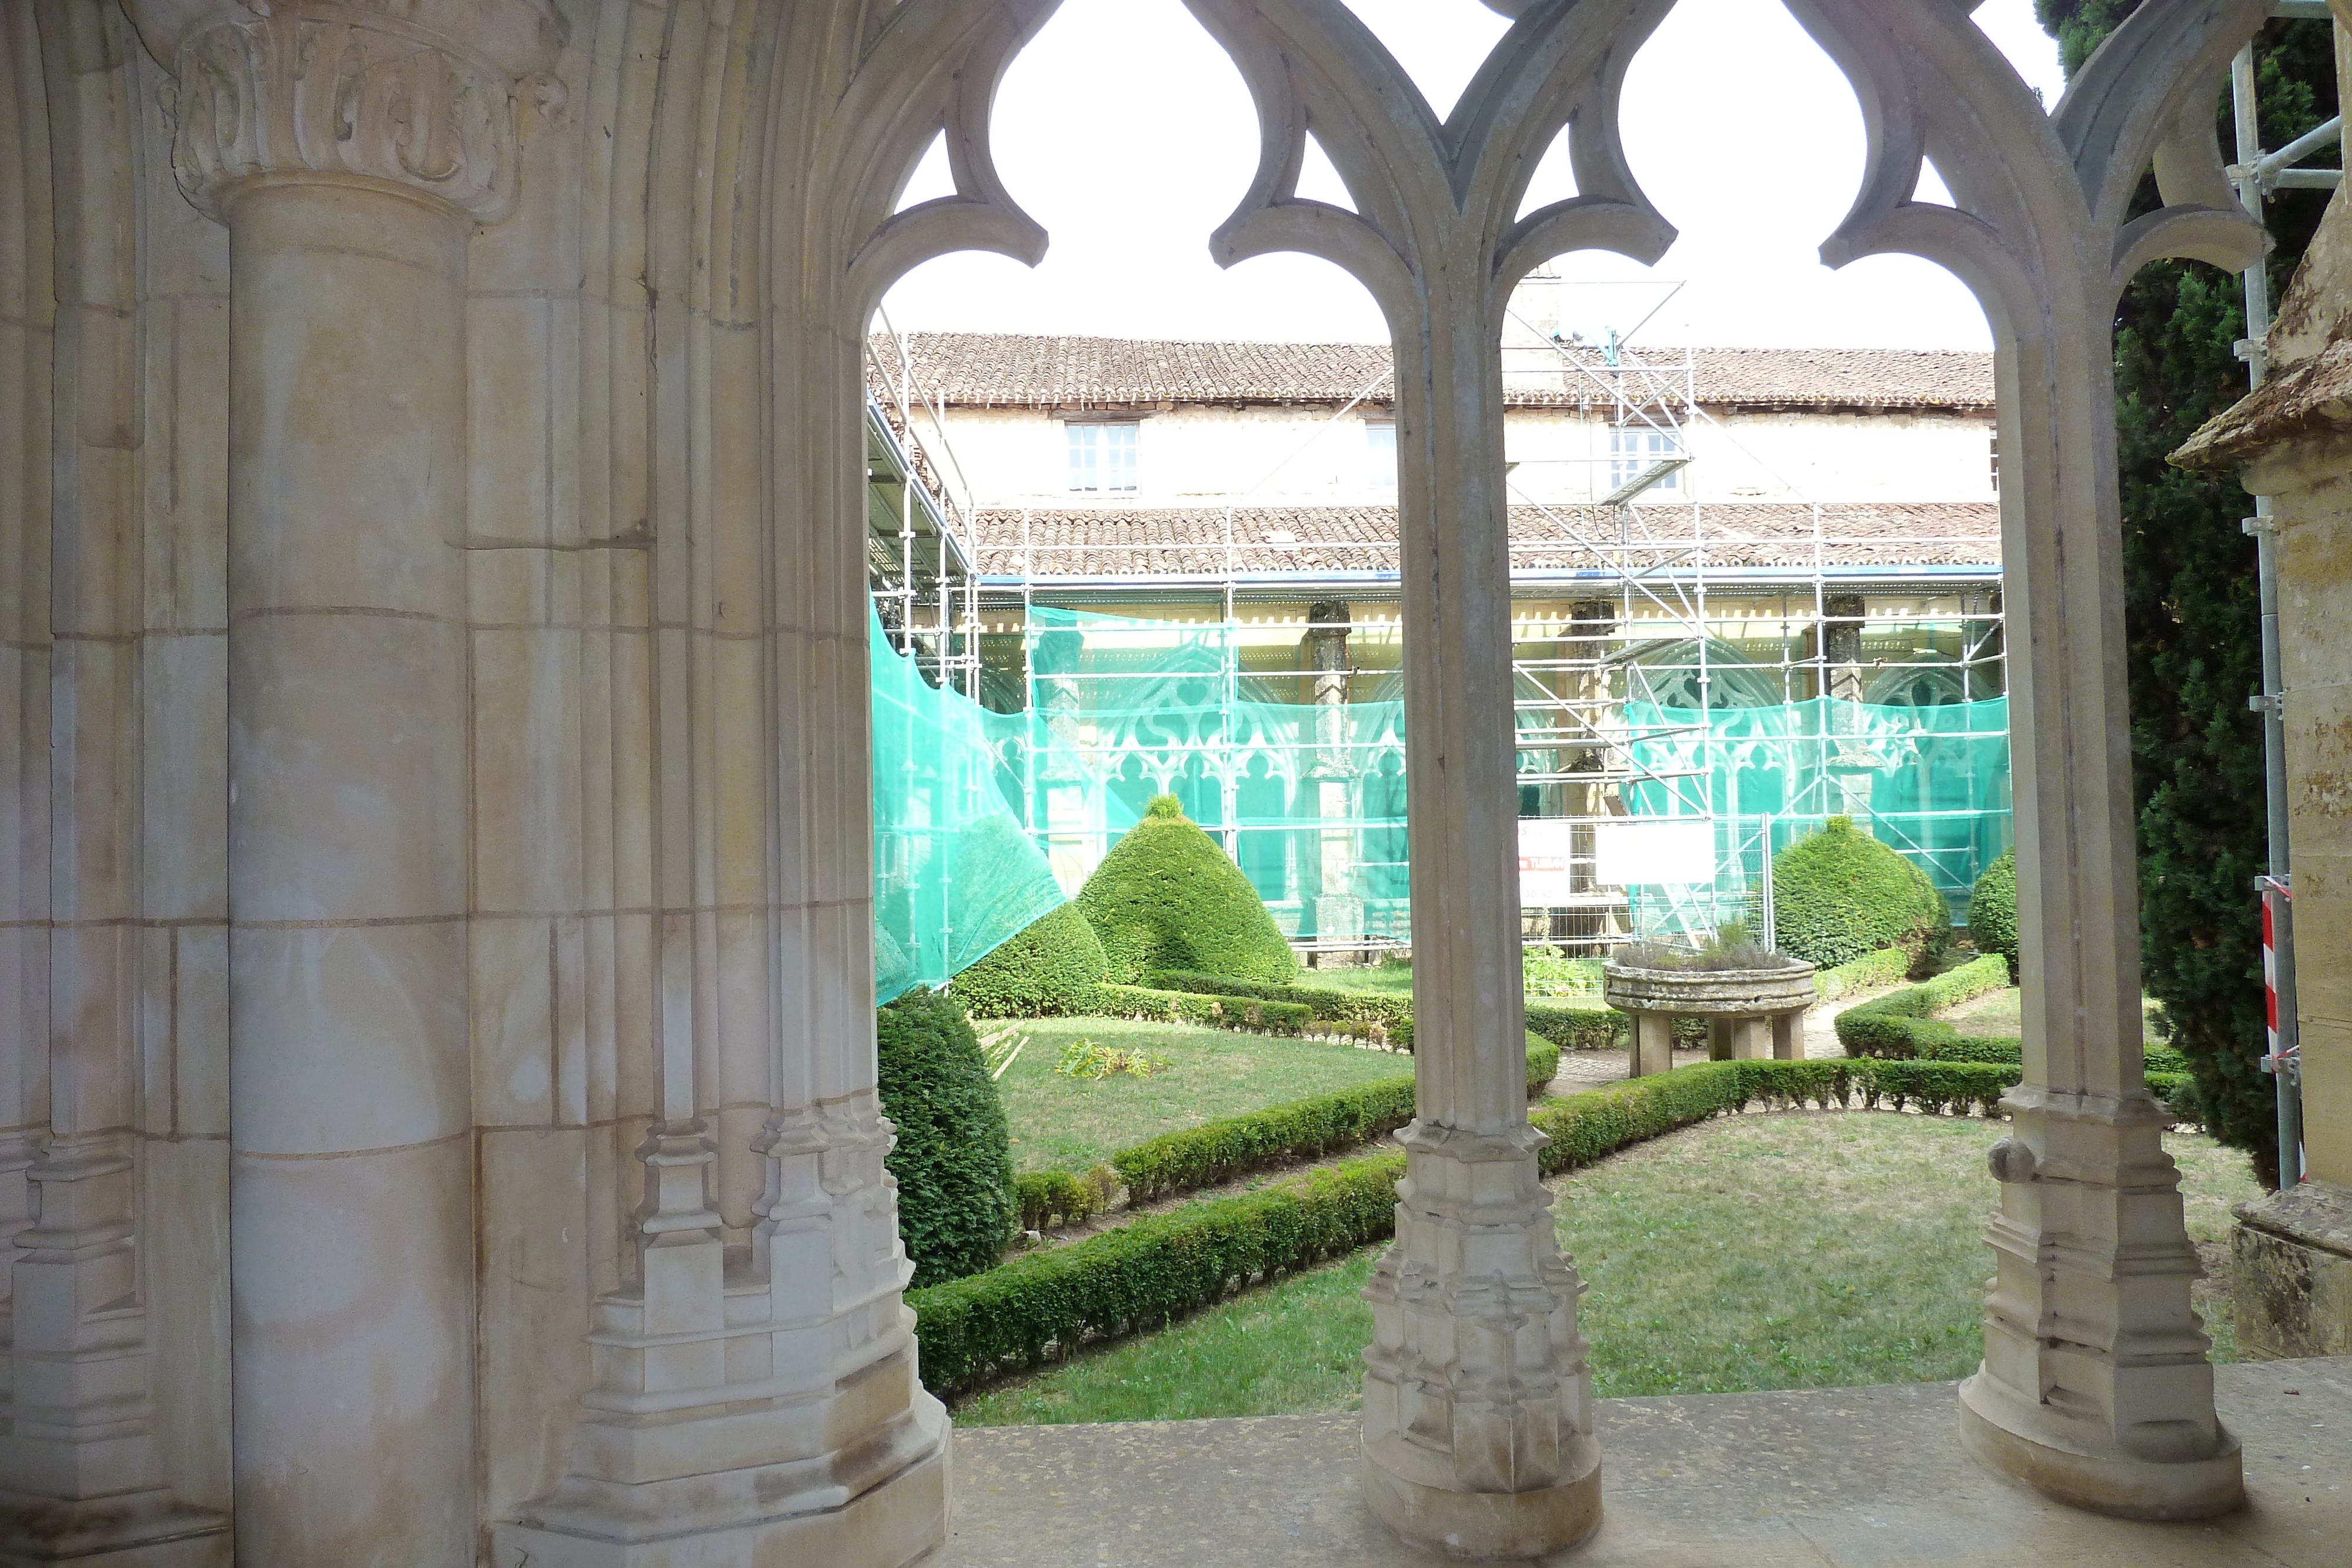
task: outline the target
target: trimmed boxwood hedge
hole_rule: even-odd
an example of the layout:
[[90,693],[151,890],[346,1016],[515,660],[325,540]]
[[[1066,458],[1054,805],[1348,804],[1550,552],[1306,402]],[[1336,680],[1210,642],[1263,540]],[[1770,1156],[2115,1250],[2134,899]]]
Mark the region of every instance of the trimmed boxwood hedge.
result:
[[1850,817],[1830,817],[1822,829],[1780,852],[1773,859],[1774,936],[1780,949],[1827,969],[1882,948],[1901,948],[1915,967],[1942,950],[1949,938],[1949,910],[1923,871],[1903,855],[1856,827]]
[[1208,996],[1120,985],[1097,986],[1091,1000],[1092,1010],[1102,1015],[1150,1021],[1180,1021],[1287,1035],[1303,1034],[1313,1019],[1309,1009],[1302,1004],[1234,997]]
[[[1109,1163],[1128,1189],[1131,1204],[1220,1183],[1276,1161],[1320,1156],[1333,1150],[1365,1142],[1405,1125],[1414,1116],[1414,1076],[1404,1075],[1166,1134],[1111,1155]],[[1559,1071],[1559,1050],[1530,1034],[1525,1083],[1530,1096],[1539,1093]]]
[[1107,977],[1107,958],[1093,928],[1076,904],[1066,903],[1048,912],[954,977],[949,988],[973,1018],[1044,1017],[1085,1013],[1092,1006],[1095,989]]
[[[2021,1063],[2021,1041],[2014,1038],[1968,1035],[1933,1015],[1965,999],[2007,986],[2007,960],[2000,954],[1989,954],[1933,979],[1848,1009],[1835,1022],[1841,1043],[1850,1057],[2011,1064]],[[2171,1047],[2157,1044],[2144,1046],[2145,1070],[2152,1082],[2189,1072],[2186,1058]]]
[[1020,1227],[1025,1230],[1041,1230],[1049,1223],[1077,1224],[1103,1210],[1117,1189],[1117,1177],[1105,1166],[1083,1174],[1057,1171],[1022,1174],[1015,1178]]
[[1238,979],[1194,970],[1161,969],[1147,977],[1149,985],[1169,990],[1197,994],[1254,998],[1304,1006],[1318,1023],[1339,1025],[1328,1032],[1377,1040],[1409,1050],[1412,1026],[1412,998],[1294,982],[1275,982]]
[[[982,1274],[911,1293],[924,1383],[936,1393],[951,1396],[1089,1339],[1154,1327],[1262,1278],[1305,1266],[1391,1235],[1403,1154],[1390,1152],[1345,1162],[1240,1197],[1192,1203],[1072,1245],[1022,1256]],[[1640,1142],[1749,1104],[1909,1104],[1937,1112],[1990,1106],[2016,1078],[2015,1069],[1969,1063],[1832,1061],[1793,1062],[1747,1061],[1701,1063],[1599,1091],[1538,1103],[1529,1121],[1549,1137],[1538,1158],[1546,1176],[1576,1168]]]
[[2008,986],[2006,963],[2000,956],[1988,954],[1924,982],[1853,1007],[1838,1016],[1834,1028],[1848,1056],[1903,1059],[1927,1055],[1919,1047],[1925,1042],[1959,1038],[1959,1030],[1936,1020],[1934,1015],[1962,1001]]
[[1529,1001],[1525,1006],[1526,1027],[1564,1051],[1599,1051],[1624,1045],[1629,1038],[1630,1021],[1628,1016],[1606,1007]]
[[1973,945],[1985,953],[2000,955],[2006,961],[2010,984],[2017,983],[2019,953],[2015,850],[2011,848],[1988,866],[1974,886],[1969,907],[1969,928]]
[[1144,818],[1110,848],[1075,900],[1094,928],[1106,954],[1109,981],[1130,986],[1159,968],[1191,970],[1245,980],[1288,981],[1298,972],[1298,962],[1252,883],[1216,841],[1184,816],[1176,796],[1153,798]]
[[877,1012],[878,1092],[883,1112],[898,1130],[885,1165],[898,1181],[899,1227],[918,1288],[991,1269],[998,1262],[1012,1229],[1016,1200],[1008,1128],[1002,1102],[968,1017],[954,998],[919,987]]
[[1815,974],[1815,986],[1818,996],[1824,1001],[1839,999],[1853,992],[1894,984],[1906,977],[1911,967],[1909,953],[1900,948],[1883,948]]

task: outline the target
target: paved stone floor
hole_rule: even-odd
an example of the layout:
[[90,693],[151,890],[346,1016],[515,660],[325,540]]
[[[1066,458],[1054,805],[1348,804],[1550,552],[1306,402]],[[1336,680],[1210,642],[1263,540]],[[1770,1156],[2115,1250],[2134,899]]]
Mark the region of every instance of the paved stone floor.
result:
[[[2236,1364],[2217,1371],[2222,1416],[2243,1442],[2251,1506],[2210,1524],[2149,1525],[2112,1521],[2066,1509],[1980,1469],[1961,1450],[1951,1385],[1601,1401],[1607,1521],[1591,1543],[1552,1561],[1582,1568],[1891,1568],[1917,1563],[1947,1568],[2346,1568],[2352,1563],[2352,1359]],[[1438,1562],[1383,1532],[1359,1502],[1357,1416],[965,1429],[955,1436],[953,1527],[935,1568],[1402,1568]]]

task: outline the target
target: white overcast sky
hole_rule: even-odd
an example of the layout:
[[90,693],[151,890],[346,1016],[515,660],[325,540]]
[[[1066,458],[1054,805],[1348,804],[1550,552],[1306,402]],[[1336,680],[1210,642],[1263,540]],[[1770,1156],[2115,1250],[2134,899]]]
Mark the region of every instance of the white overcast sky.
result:
[[[885,305],[898,329],[1245,340],[1386,341],[1387,332],[1367,293],[1330,265],[1303,256],[1265,256],[1223,271],[1208,258],[1206,238],[1245,193],[1257,152],[1255,112],[1237,72],[1177,0],[1068,0],[1008,70],[995,107],[994,141],[1000,170],[1014,197],[1052,233],[1051,251],[1039,268],[970,253],[938,259],[909,274]],[[1958,282],[1936,266],[1905,257],[1873,257],[1833,274],[1818,264],[1815,249],[1843,217],[1858,187],[1864,142],[1858,107],[1845,80],[1776,0],[1681,0],[1631,67],[1623,111],[1633,171],[1682,236],[1654,270],[1591,252],[1561,260],[1568,277],[1612,285],[1569,291],[1574,324],[1628,328],[1667,293],[1657,279],[1685,285],[1640,335],[1645,344],[1989,348],[1983,314]],[[1477,0],[1349,0],[1444,115],[1508,23]],[[2050,103],[2062,89],[2054,45],[2032,20],[2032,0],[1985,0],[1975,19]],[[908,202],[948,192],[944,156],[936,149],[909,184]],[[1302,183],[1302,193],[1345,201],[1327,166]],[[1538,170],[1535,202],[1563,193]]]

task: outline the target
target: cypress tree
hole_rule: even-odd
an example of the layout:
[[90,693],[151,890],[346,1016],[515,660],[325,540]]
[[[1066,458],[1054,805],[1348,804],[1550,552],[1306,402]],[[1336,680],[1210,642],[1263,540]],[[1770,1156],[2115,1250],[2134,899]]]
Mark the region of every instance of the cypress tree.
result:
[[[2247,393],[2246,370],[2232,347],[2246,332],[2240,280],[2203,264],[2179,261],[2145,267],[2124,292],[2115,323],[2118,440],[2145,985],[2163,1007],[2172,1044],[2188,1058],[2210,1128],[2223,1142],[2248,1151],[2266,1183],[2276,1182],[2274,1088],[2257,1065],[2266,1045],[2254,877],[2267,866],[2261,721],[2246,704],[2261,685],[2255,546],[2240,529],[2252,502],[2231,478],[2170,468],[2165,457],[2207,420]],[[2263,145],[2280,147],[2336,112],[2331,24],[2272,21],[2255,42]],[[2070,77],[2138,0],[2036,0],[2041,23],[2058,41]],[[2326,205],[2326,192],[2278,192],[2264,211],[2276,247],[2267,263],[2273,301],[2282,296]],[[2225,152],[2236,144],[2227,97],[2216,106]],[[2152,178],[2142,185],[2139,210],[2157,204]]]

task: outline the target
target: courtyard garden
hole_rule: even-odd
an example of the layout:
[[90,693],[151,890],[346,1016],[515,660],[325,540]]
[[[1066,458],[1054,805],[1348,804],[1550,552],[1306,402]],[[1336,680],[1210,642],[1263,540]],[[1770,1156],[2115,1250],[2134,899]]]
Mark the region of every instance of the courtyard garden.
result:
[[[1714,1119],[1616,1155],[1554,1183],[1560,1240],[1588,1285],[1579,1311],[1598,1397],[1956,1380],[1980,1359],[1982,1291],[1992,1266],[1982,1238],[1990,1206],[1983,1155],[2004,1128],[1982,1120],[1853,1112]],[[1160,1333],[1140,1335],[980,1392],[956,1405],[957,1420],[971,1425],[1117,1421],[1338,1412],[1358,1409],[1371,1309],[1359,1297],[1383,1244],[1216,1304]],[[2190,1237],[2206,1251],[2226,1240],[2230,1206],[2257,1191],[2244,1156],[2186,1133],[2168,1141],[2182,1169]],[[2203,1304],[2217,1361],[2235,1360],[2235,1338],[2217,1299]]]
[[[1371,1319],[1359,1293],[1387,1241],[1402,1157],[1385,1138],[1412,1116],[1411,963],[1304,972],[1223,850],[1167,800],[1111,852],[1085,891],[939,992],[918,991],[883,1011],[883,1095],[901,1138],[894,1153],[924,1377],[968,1425],[1107,1421],[1353,1409]],[[1527,1085],[1561,1238],[1588,1285],[1580,1316],[1601,1396],[1942,1380],[1968,1375],[1980,1355],[1988,1148],[2005,1130],[1998,1100],[2020,1077],[2019,1013],[1995,899],[1981,956],[1958,941],[1934,892],[1905,859],[1842,821],[1786,852],[1777,873],[1793,916],[1782,951],[1816,953],[1818,995],[1836,1010],[1837,1056],[1691,1062],[1632,1082],[1604,1082],[1627,1040],[1626,1019],[1601,1002],[1598,961],[1528,950]],[[2190,1234],[2211,1266],[2221,1262],[2231,1205],[2257,1192],[2247,1158],[2196,1133],[2196,1094],[2176,1051],[2149,1046],[2149,1084],[2172,1102]],[[2226,1279],[2199,1287],[2217,1360],[2234,1356]],[[1559,1071],[1564,1051],[1605,1051],[1593,1071]],[[1747,952],[1749,937],[1730,927],[1715,941]]]

